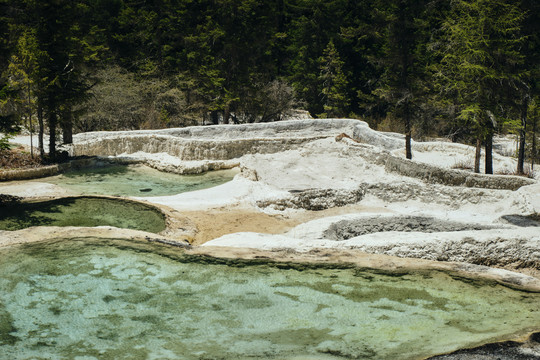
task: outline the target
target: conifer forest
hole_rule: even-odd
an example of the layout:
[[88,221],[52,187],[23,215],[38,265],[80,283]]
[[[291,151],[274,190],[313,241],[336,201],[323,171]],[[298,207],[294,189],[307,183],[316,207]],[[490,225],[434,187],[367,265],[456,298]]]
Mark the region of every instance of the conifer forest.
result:
[[[300,109],[318,118],[356,118],[366,121],[373,129],[403,133],[407,140],[439,137],[484,148],[490,155],[493,136],[501,134],[515,134],[519,145],[515,154],[523,172],[523,164],[539,157],[537,144],[540,100],[540,1],[534,0],[125,0],[0,0],[0,147],[5,146],[10,135],[22,130],[39,135],[42,155],[44,140],[49,143],[53,159],[58,142],[70,143],[72,133],[103,130],[124,130],[275,121],[287,118]],[[406,141],[407,158],[411,156],[410,141]]]

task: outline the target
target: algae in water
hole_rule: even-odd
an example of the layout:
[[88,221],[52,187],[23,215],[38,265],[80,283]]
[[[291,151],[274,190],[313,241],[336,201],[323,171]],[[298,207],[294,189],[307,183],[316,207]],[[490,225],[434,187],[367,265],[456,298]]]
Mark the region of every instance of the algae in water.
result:
[[253,359],[302,357],[327,359],[344,358],[380,359],[385,358],[414,359],[502,338],[537,327],[540,323],[539,306],[540,295],[513,290],[493,283],[467,283],[440,272],[396,276],[352,269],[281,269],[265,265],[236,267],[196,263],[193,258],[175,260],[159,254],[159,247],[144,244],[131,248],[124,242],[110,241],[104,242],[85,239],[29,245],[0,250],[0,314],[9,321],[2,320],[0,354],[10,359],[40,357],[72,359],[77,356],[105,359],[180,358],[185,359],[218,358]]

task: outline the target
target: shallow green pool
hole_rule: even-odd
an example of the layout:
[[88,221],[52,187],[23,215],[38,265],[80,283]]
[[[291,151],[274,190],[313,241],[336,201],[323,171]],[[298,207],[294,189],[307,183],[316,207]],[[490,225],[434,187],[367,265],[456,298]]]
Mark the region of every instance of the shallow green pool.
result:
[[16,203],[8,206],[0,207],[0,230],[18,230],[34,226],[79,226],[83,227],[110,226],[146,231],[156,233],[163,231],[166,227],[165,217],[160,211],[152,207],[140,203],[118,199],[113,199],[89,197],[80,197],[76,198],[66,198],[34,203]]
[[302,271],[265,265],[233,266],[197,263],[197,259],[171,256],[170,249],[158,255],[153,247],[116,241],[91,241],[87,239],[0,249],[0,357],[7,359],[332,359],[414,359],[492,340],[540,326],[539,295],[512,290],[492,283],[458,279],[439,272],[405,275],[401,276],[349,269],[306,269]]
[[77,192],[81,194],[96,194],[118,196],[162,196],[203,189],[219,185],[229,181],[237,174],[238,170],[226,170],[214,171],[196,175],[181,175],[163,172],[141,165],[114,165],[102,167],[96,167],[70,171],[64,174],[44,179],[46,181]]

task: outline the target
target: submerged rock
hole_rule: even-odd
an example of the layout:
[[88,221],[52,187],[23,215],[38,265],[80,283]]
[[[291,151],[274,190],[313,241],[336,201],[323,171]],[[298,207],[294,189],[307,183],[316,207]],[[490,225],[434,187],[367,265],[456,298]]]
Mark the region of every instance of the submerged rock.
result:
[[509,341],[493,343],[470,349],[464,349],[448,354],[438,356],[430,357],[429,360],[536,360],[540,359],[540,333],[533,333],[526,342]]

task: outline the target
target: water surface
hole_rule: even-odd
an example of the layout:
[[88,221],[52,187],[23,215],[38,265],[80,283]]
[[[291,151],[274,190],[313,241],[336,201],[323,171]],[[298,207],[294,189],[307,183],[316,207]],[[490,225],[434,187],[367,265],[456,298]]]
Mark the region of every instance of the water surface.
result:
[[85,197],[65,198],[47,201],[31,203],[15,203],[0,208],[0,229],[13,231],[35,226],[78,226],[82,227],[111,226],[146,231],[156,233],[163,231],[166,227],[165,217],[159,210],[141,203],[116,199]]
[[192,175],[181,175],[163,172],[141,165],[111,165],[111,166],[87,168],[78,170],[71,170],[61,175],[47,178],[46,181],[77,192],[81,194],[95,194],[118,196],[163,196],[203,189],[219,185],[229,181],[237,174],[238,170],[225,170],[213,171],[202,174]]
[[193,259],[155,253],[149,245],[133,245],[119,241],[75,240],[44,244],[35,244],[0,250],[0,358],[11,359],[337,359],[412,359],[453,350],[534,328],[540,326],[539,295],[514,290],[492,283],[460,279],[441,272],[396,275],[350,269],[281,269],[266,265],[232,266],[197,263]]

